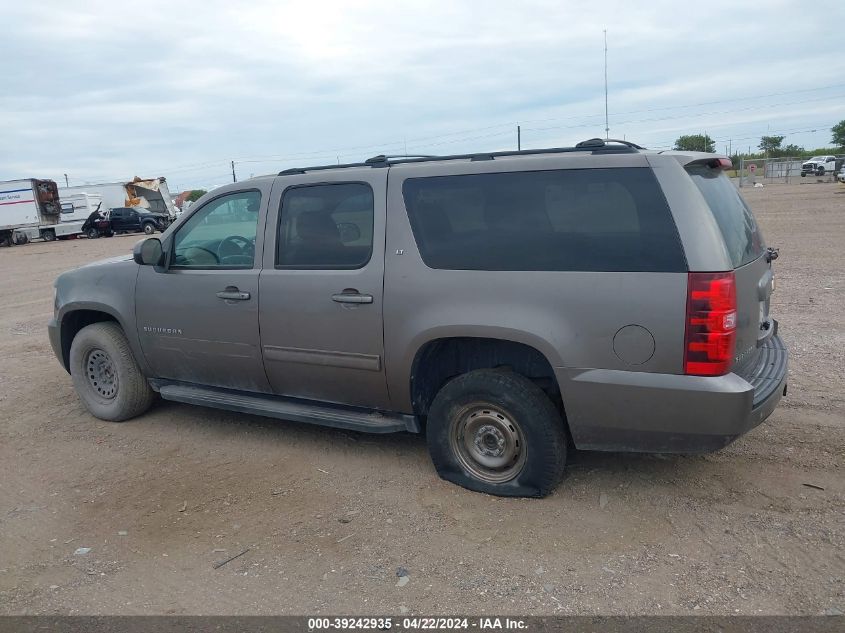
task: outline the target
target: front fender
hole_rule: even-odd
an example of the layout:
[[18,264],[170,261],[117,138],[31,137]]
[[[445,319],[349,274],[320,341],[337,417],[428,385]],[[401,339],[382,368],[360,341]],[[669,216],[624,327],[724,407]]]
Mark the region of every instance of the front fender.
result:
[[90,265],[62,274],[56,281],[56,302],[54,319],[62,355],[62,362],[67,370],[67,355],[74,332],[69,326],[72,321],[71,315],[83,311],[100,312],[115,320],[122,328],[135,358],[144,375],[151,377],[150,369],[142,353],[135,316],[135,289],[139,266],[130,259]]

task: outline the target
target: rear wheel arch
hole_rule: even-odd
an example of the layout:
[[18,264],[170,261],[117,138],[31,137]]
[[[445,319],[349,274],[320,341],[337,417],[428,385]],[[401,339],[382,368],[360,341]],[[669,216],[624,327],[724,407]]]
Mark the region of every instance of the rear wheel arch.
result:
[[508,339],[481,337],[446,337],[429,340],[417,350],[411,367],[410,384],[411,401],[414,413],[426,416],[436,395],[444,385],[455,377],[480,369],[507,369],[527,378],[539,386],[558,407],[563,415],[563,404],[553,366],[549,359],[534,346]]

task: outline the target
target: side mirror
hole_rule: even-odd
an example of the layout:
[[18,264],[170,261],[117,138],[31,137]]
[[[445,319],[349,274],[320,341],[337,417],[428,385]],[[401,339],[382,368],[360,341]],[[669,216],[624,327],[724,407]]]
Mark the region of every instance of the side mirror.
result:
[[160,266],[163,262],[163,249],[161,241],[157,238],[151,237],[136,243],[133,249],[133,258],[136,263],[140,265],[150,266]]
[[349,222],[342,222],[337,225],[340,236],[341,242],[345,244],[357,241],[361,238],[361,234],[360,229],[357,224]]

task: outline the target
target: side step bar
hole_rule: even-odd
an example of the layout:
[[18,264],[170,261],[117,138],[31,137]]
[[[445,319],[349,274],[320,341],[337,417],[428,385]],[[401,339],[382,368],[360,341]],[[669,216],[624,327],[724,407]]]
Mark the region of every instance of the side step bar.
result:
[[155,381],[152,386],[158,390],[163,399],[173,401],[292,421],[371,433],[420,432],[420,425],[416,416],[394,413],[386,413],[365,409],[355,408],[297,400],[270,395],[246,393],[214,388]]

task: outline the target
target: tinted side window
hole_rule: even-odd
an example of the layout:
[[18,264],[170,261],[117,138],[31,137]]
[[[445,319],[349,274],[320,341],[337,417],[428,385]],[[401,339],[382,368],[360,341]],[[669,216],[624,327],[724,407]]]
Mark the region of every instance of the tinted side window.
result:
[[676,228],[666,201],[652,172],[646,168],[613,168],[497,173],[407,179],[403,186],[403,195],[416,241],[424,261],[429,267],[443,269],[541,271],[636,271],[679,272],[687,269]]
[[277,267],[329,269],[353,269],[362,267],[371,259],[373,240],[374,197],[371,187],[362,183],[339,183],[294,187],[287,189],[283,195],[277,243],[276,263]]
[[765,247],[762,236],[751,211],[734,186],[723,171],[703,166],[688,167],[688,172],[706,200],[718,224],[734,267],[739,267],[756,259],[763,254]]
[[207,203],[187,220],[178,230],[174,239],[174,259],[171,267],[182,268],[252,268],[254,264],[256,231],[260,206],[260,192],[253,190],[224,195]]

